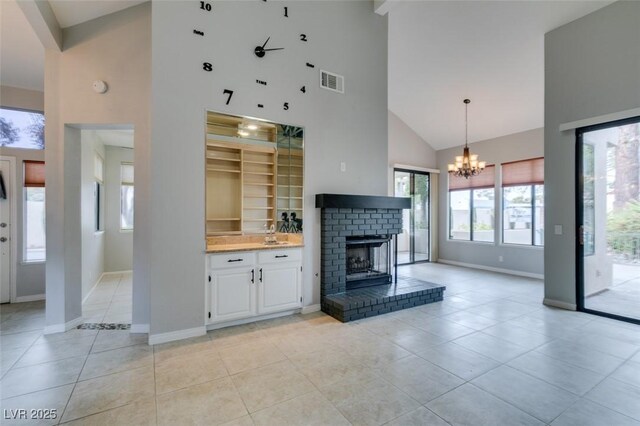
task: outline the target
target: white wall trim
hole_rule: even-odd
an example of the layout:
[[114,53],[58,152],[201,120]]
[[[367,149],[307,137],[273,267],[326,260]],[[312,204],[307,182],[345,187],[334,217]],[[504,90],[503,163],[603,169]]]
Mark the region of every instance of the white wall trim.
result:
[[448,260],[444,259],[438,259],[437,262],[440,263],[464,267],[502,273],[530,278],[539,279],[544,279],[544,274],[539,274],[526,272],[501,268],[497,268],[483,265],[473,264]]
[[576,304],[545,298],[544,297],[543,302],[544,305],[563,309],[568,310],[576,311],[578,309],[577,308]]
[[82,304],[86,303],[87,300],[91,294],[95,289],[99,283],[105,275],[104,271],[103,273],[101,273],[92,287],[87,293],[87,295],[83,298],[82,303]]
[[63,324],[57,324],[46,326],[44,329],[44,334],[62,333],[77,327],[79,325],[83,324],[84,318],[82,316]]
[[426,168],[418,166],[409,165],[401,164],[397,164],[393,163],[393,169],[402,169],[409,170],[426,172],[431,173],[436,173],[438,174],[442,172],[438,169]]
[[113,275],[127,273],[132,273],[132,270],[124,270],[120,271],[114,271],[104,272],[103,275]]
[[301,311],[301,314],[307,314],[320,311],[321,309],[321,305],[319,304],[316,304],[312,305],[304,306]]
[[634,108],[632,109],[598,116],[566,123],[560,124],[559,129],[561,132],[564,131],[572,130],[583,127],[629,118],[637,116],[640,116],[640,108]]
[[19,296],[15,298],[15,303],[19,303],[36,301],[45,300],[46,296],[45,294],[37,294],[35,295]]
[[188,329],[175,331],[171,332],[155,334],[149,334],[149,345],[154,345],[179,340],[206,335],[206,327],[204,326]]
[[148,334],[149,332],[149,324],[131,324],[130,333],[143,333]]

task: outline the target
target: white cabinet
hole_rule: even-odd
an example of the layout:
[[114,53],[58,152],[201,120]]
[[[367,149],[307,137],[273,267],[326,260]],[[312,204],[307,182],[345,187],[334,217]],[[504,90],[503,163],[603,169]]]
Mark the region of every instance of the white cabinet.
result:
[[264,315],[296,309],[302,307],[301,285],[302,248],[290,248],[288,249],[272,249],[255,252],[241,252],[209,255],[208,264],[208,284],[207,323],[218,323]]

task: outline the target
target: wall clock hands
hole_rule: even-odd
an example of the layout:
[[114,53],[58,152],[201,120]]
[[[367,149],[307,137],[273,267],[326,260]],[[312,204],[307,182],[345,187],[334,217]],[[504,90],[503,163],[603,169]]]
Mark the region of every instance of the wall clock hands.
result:
[[264,57],[267,51],[284,50],[284,48],[275,48],[265,49],[266,46],[270,39],[270,35],[262,46],[256,46],[254,50],[254,54],[259,58],[260,58]]
[[263,50],[264,48],[267,44],[270,39],[270,35],[262,46]]
[[284,50],[284,48],[271,48],[269,49],[263,49],[265,52],[270,51],[280,50]]

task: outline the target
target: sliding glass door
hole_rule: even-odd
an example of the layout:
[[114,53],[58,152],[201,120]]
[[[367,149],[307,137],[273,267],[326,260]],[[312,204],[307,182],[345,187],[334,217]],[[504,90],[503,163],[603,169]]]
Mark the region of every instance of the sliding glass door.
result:
[[577,296],[579,310],[633,322],[640,323],[640,116],[635,118],[578,129],[577,134],[578,164],[578,194],[577,213],[578,233],[577,252],[578,264],[577,275],[578,279]]
[[403,232],[398,235],[398,264],[410,264],[429,260],[430,239],[429,224],[429,173],[399,169],[395,169],[394,181],[395,197],[410,197],[412,201],[412,209],[403,211]]

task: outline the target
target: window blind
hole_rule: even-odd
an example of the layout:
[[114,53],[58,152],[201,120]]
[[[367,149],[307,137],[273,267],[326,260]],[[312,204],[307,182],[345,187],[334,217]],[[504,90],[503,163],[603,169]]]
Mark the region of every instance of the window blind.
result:
[[512,162],[502,164],[502,187],[539,184],[544,184],[544,157]]
[[134,167],[132,164],[128,163],[122,163],[121,166],[121,184],[126,185],[133,185],[134,183]]
[[45,163],[42,161],[24,160],[24,187],[45,187]]
[[493,188],[495,185],[495,165],[485,166],[485,169],[479,175],[473,176],[467,179],[463,177],[457,177],[449,173],[449,190],[479,189],[486,188]]
[[97,153],[95,156],[94,171],[94,175],[97,181],[101,183],[104,181],[104,161],[101,156],[100,157]]

